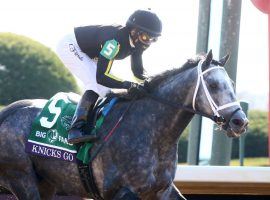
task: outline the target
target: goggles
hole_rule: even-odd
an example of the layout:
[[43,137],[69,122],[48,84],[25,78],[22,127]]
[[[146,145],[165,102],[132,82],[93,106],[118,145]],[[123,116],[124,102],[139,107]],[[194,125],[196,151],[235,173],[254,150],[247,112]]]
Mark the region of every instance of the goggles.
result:
[[138,38],[140,41],[141,42],[146,45],[150,45],[152,43],[157,41],[158,39],[158,37],[153,37],[149,35],[145,32],[138,32]]

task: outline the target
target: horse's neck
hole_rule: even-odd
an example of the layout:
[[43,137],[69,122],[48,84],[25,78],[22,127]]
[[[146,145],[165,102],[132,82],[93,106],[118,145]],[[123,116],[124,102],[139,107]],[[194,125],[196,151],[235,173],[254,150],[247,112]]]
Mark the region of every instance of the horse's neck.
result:
[[[154,109],[157,114],[158,115],[163,117],[156,122],[156,126],[157,131],[155,133],[157,138],[161,138],[160,139],[164,145],[169,145],[176,144],[181,134],[188,124],[192,118],[194,114],[188,112],[184,110],[177,109],[164,104],[159,103],[154,106]],[[190,108],[192,104],[193,92],[195,87],[194,86],[196,83],[196,77],[192,71],[196,69],[191,69],[175,78],[168,80],[168,82],[160,86],[160,88],[156,91],[156,95],[160,98],[166,99],[168,101],[175,104],[190,106]]]
[[154,127],[152,131],[154,135],[155,138],[161,142],[158,142],[162,145],[167,145],[169,146],[177,143],[181,134],[187,126],[193,116],[193,113],[190,113],[186,111],[180,110],[176,110],[176,109],[164,104],[160,105],[160,103],[154,102],[153,103],[153,112],[152,112],[150,117],[152,117],[152,126]]

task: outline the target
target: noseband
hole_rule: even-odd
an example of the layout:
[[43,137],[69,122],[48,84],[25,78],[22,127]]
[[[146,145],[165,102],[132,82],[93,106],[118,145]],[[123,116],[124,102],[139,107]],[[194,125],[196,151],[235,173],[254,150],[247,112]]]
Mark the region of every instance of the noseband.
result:
[[[217,106],[217,105],[214,101],[206,85],[206,83],[204,79],[204,75],[210,71],[216,69],[220,69],[225,70],[224,67],[217,66],[215,67],[210,68],[204,71],[202,71],[202,65],[204,61],[205,60],[201,60],[198,65],[197,68],[198,73],[196,86],[195,89],[193,97],[192,108],[189,107],[184,105],[174,103],[162,98],[156,96],[146,92],[145,96],[147,96],[161,103],[166,104],[170,106],[178,109],[182,109],[192,113],[200,115],[211,119],[216,123],[217,123],[219,127],[224,126],[222,127],[226,130],[229,125],[230,120],[234,115],[237,111],[241,110],[240,104],[237,101],[228,103],[221,106]],[[213,112],[213,115],[206,114],[196,110],[195,105],[196,99],[198,92],[200,84],[202,84],[203,88],[205,94],[209,104]],[[234,106],[239,106],[233,112],[229,118],[229,120],[225,120],[225,118],[219,114],[219,111]]]

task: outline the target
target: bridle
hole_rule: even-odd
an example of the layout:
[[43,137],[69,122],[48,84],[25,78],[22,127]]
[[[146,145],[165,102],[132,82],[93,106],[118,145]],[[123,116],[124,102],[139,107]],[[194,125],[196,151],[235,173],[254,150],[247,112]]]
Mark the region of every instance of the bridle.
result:
[[[218,106],[214,101],[206,85],[206,83],[204,79],[204,75],[212,70],[216,69],[220,69],[225,70],[224,67],[218,66],[212,67],[204,71],[202,71],[202,66],[204,62],[204,60],[202,60],[198,63],[197,68],[198,75],[197,77],[197,81],[194,93],[193,95],[192,108],[188,106],[183,105],[174,103],[165,99],[158,97],[152,94],[147,92],[145,95],[159,102],[170,106],[178,109],[182,109],[192,113],[200,115],[208,118],[213,120],[221,129],[222,126],[225,130],[228,128],[230,120],[225,120],[225,118],[218,112],[220,111],[227,108],[234,106],[239,106],[232,113],[229,119],[231,119],[237,111],[241,110],[240,104],[237,101],[228,103],[221,106]],[[210,115],[196,110],[195,106],[196,100],[196,99],[200,85],[201,83],[205,94],[211,109],[214,115]]]
[[197,78],[197,82],[194,93],[192,105],[194,110],[196,110],[195,105],[198,92],[200,84],[203,86],[203,90],[206,96],[207,100],[214,115],[219,121],[215,123],[217,123],[223,125],[225,121],[224,117],[222,117],[218,112],[222,110],[233,106],[238,106],[238,108],[234,111],[230,117],[231,118],[237,111],[241,109],[238,101],[231,102],[223,105],[222,106],[218,106],[213,99],[207,87],[204,79],[204,75],[212,70],[219,69],[224,70],[226,74],[227,73],[224,68],[224,67],[219,66],[211,67],[204,71],[202,71],[202,66],[204,62],[204,60],[201,60],[198,65],[197,68],[198,75]]

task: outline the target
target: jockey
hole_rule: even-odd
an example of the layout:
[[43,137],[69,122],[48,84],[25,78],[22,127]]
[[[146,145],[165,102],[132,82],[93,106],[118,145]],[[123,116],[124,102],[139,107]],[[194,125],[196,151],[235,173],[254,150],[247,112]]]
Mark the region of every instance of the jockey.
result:
[[[137,10],[127,19],[126,26],[116,25],[96,25],[80,27],[76,27],[73,33],[65,36],[59,43],[56,51],[59,57],[64,64],[70,71],[74,75],[84,83],[85,91],[76,109],[68,136],[68,142],[72,144],[87,141],[94,141],[98,139],[95,132],[88,134],[83,132],[86,122],[88,113],[91,114],[94,105],[99,96],[103,97],[109,92],[111,88],[126,89],[139,92],[143,89],[143,86],[137,83],[122,80],[110,74],[111,67],[114,60],[120,60],[125,58],[130,55],[131,57],[131,69],[136,79],[142,81],[146,78],[142,60],[142,53],[149,47],[151,43],[156,41],[161,34],[162,28],[162,23],[156,14],[148,10]],[[93,127],[92,123],[89,127]]]

